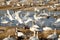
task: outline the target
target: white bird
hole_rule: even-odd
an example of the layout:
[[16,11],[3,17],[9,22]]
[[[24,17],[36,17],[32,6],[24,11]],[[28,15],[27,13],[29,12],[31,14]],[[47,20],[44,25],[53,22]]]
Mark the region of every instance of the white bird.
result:
[[33,36],[32,37],[31,36],[29,40],[39,40],[39,39]]
[[28,17],[30,14],[28,11],[25,15],[25,17]]
[[43,28],[44,31],[51,30],[53,29],[51,27],[47,27],[47,26]]
[[11,21],[14,20],[9,11],[8,9],[7,12],[8,16],[7,16]]
[[53,25],[57,26],[55,27],[60,27],[60,18],[58,18],[54,23]]
[[15,38],[11,37],[10,38],[10,34],[9,36],[3,39],[4,40],[17,40]]
[[28,0],[20,0],[21,3],[23,3],[27,1]]
[[51,5],[53,6],[49,6],[52,8],[56,8],[56,5]]
[[2,24],[6,24],[10,21],[3,20],[1,22]]
[[22,7],[23,6],[26,4],[22,3]]
[[60,18],[59,18],[54,22],[56,23],[60,22]]
[[56,6],[60,5],[60,4],[56,3],[58,4],[53,4]]
[[45,26],[49,26],[53,28],[52,25],[53,27],[53,23],[57,20],[55,18],[51,17],[50,17],[47,19],[46,20],[44,24]]
[[22,36],[26,36],[21,32],[17,32],[18,36],[17,34],[18,37]]
[[38,14],[35,14],[34,17],[35,20],[34,20],[37,25],[41,26],[45,23],[46,19],[46,17],[45,16],[41,17],[43,16],[35,16]]
[[16,13],[15,11],[15,16],[16,14],[15,18],[21,25],[23,22],[21,18],[19,17],[19,13],[22,11],[17,11]]
[[[32,37],[31,36],[29,40],[39,40],[38,35],[38,31],[43,31],[38,28],[41,28],[37,25],[32,25],[34,26],[30,27],[30,31],[34,32],[34,35]],[[37,31],[37,35],[36,37],[35,31]]]
[[42,16],[49,16],[48,13],[44,12],[46,11],[44,10],[39,14]]
[[6,1],[6,4],[9,5],[10,5],[11,1]]
[[9,40],[10,38],[10,34],[8,37],[3,39],[4,40]]
[[57,39],[56,29],[55,27],[54,33],[48,36],[47,38],[49,39],[53,39],[54,40],[56,37]]
[[23,22],[26,24],[31,21],[34,21],[30,18],[29,18],[25,21]]
[[16,31],[15,35],[19,36],[17,37],[25,36],[24,33],[23,33],[19,31],[18,30],[16,27]]
[[36,17],[37,13],[35,13],[34,18],[37,22],[39,19],[45,18],[47,17],[40,17],[42,16],[37,17],[37,15]]
[[17,6],[20,6],[19,2],[18,4],[17,2]]
[[3,18],[2,16],[1,19],[2,20],[1,22],[2,24],[6,24],[10,21],[8,21],[4,19]]
[[57,16],[56,12],[55,14],[54,12],[54,16]]
[[58,39],[59,40],[60,40],[60,34]]
[[39,12],[40,10],[38,8],[34,8],[34,11]]

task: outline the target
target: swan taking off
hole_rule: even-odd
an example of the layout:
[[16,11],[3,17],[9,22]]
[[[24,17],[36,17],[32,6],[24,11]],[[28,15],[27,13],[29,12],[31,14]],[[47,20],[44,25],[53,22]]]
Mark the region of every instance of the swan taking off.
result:
[[46,10],[44,10],[39,14],[42,16],[49,16],[49,14],[44,11]]
[[50,39],[55,40],[56,37],[57,39],[56,29],[55,27],[54,33],[48,36],[47,38]]
[[23,22],[21,18],[19,17],[19,13],[22,11],[17,11],[16,13],[15,11],[15,16],[16,14],[15,18],[21,25]]
[[9,11],[8,9],[7,12],[8,16],[7,16],[11,21],[14,20]]

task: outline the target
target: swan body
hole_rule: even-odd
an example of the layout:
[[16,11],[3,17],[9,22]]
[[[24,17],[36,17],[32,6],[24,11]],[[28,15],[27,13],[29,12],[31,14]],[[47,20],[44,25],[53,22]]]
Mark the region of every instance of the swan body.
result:
[[19,17],[19,13],[22,11],[19,11],[15,13],[16,17],[15,18],[21,25],[23,23],[22,19]]
[[47,38],[52,39],[57,38],[56,29],[54,29],[54,33],[48,36]]
[[14,20],[10,13],[9,14],[9,10],[7,10],[8,17],[11,21]]
[[9,21],[4,20],[0,23],[7,24],[8,22]]
[[43,30],[46,31],[44,30],[48,31],[46,30],[52,30],[52,28],[48,27],[44,27]]

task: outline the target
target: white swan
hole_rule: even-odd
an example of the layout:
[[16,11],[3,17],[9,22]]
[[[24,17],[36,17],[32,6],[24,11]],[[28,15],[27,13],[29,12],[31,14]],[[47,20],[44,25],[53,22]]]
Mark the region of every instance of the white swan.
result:
[[55,27],[54,33],[48,36],[47,38],[49,39],[53,39],[54,40],[56,37],[57,39],[56,29]]
[[60,40],[60,34],[58,39],[59,40]]
[[[33,23],[32,27],[30,27],[30,31],[34,32],[34,35],[32,37],[31,36],[29,40],[39,40],[38,35],[38,31],[42,31],[42,29],[39,29],[41,28],[37,25]],[[37,31],[37,36],[36,34]]]
[[10,38],[10,34],[9,36],[3,39],[4,40],[17,40],[15,38],[11,37]]
[[10,5],[11,1],[6,1],[6,4],[9,5]]
[[26,24],[31,21],[34,21],[30,18],[28,18],[27,21],[24,21],[25,25]]
[[34,19],[37,21],[42,18],[47,18],[45,17],[40,17],[42,16],[37,17],[36,15],[38,14],[36,13],[35,12]]
[[7,24],[9,22],[5,20],[4,20],[0,22],[3,24]]
[[17,37],[25,36],[21,31],[20,33],[16,27],[16,31],[15,35],[19,36]]
[[12,16],[9,11],[8,9],[7,12],[8,16],[7,16],[11,21],[14,20]]
[[28,17],[30,14],[28,11],[25,15],[25,17]]
[[18,11],[16,12],[15,13],[16,17],[15,18],[21,25],[23,23],[22,19],[19,17],[19,13],[22,11]]
[[47,26],[43,28],[44,31],[51,30],[53,29],[51,27],[47,27]]
[[37,25],[41,26],[45,23],[46,19],[46,17],[45,16],[41,17],[43,16],[35,16],[38,14],[35,14],[34,17],[35,20],[34,20]]
[[37,8],[34,8],[34,11],[39,12],[41,11]]
[[17,6],[20,6],[19,2],[18,4],[17,2]]
[[1,22],[2,24],[6,24],[10,21],[8,21],[4,19],[3,18],[2,16],[1,19],[2,20]]
[[56,23],[60,22],[60,18],[58,18],[55,23]]
[[[40,31],[38,28],[40,27],[37,25],[32,25],[34,26],[30,27],[30,31],[34,32],[34,35],[32,37],[31,36],[29,40],[39,40],[38,35],[38,31]],[[37,35],[36,37],[35,31],[37,31]]]
[[60,18],[58,18],[54,23],[53,25],[57,26],[55,27],[60,27]]

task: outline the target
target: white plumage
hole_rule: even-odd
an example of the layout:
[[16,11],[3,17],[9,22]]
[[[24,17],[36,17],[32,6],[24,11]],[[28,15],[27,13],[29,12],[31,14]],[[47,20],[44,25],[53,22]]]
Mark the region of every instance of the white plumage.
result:
[[14,14],[16,15],[15,19],[21,24],[23,23],[22,19],[19,17],[19,13],[22,11],[18,11]]
[[19,2],[18,4],[17,2],[17,6],[20,6]]
[[18,37],[23,36],[25,35],[21,32],[17,32],[18,36],[17,34]]
[[46,38],[50,38],[53,39],[57,37],[57,35],[56,34],[52,34],[50,35]]
[[51,27],[47,27],[47,26],[43,28],[44,31],[51,30],[53,29]]
[[55,23],[56,23],[60,22],[60,18],[58,18]]
[[33,36],[32,37],[31,36],[29,40],[39,40],[39,39]]
[[37,8],[34,8],[34,11],[40,12],[41,11]]
[[31,21],[34,21],[30,18],[29,18],[25,21],[23,22],[26,24]]
[[1,23],[4,24],[8,23],[10,21],[2,20]]
[[9,5],[10,5],[10,2],[12,1],[7,1],[6,4]]
[[44,9],[43,12],[40,13],[40,15],[45,16],[49,16],[48,13],[44,12],[46,11]]
[[14,20],[10,13],[9,14],[9,10],[7,10],[8,17],[11,21]]
[[36,16],[38,14],[36,13],[35,12],[34,18],[37,22],[39,19],[45,18],[47,17],[38,16],[40,17]]
[[2,16],[1,19],[2,20],[1,23],[4,24],[8,23],[10,21],[8,21],[4,19],[3,18]]
[[55,29],[53,34],[52,34],[47,37],[48,39],[52,39],[57,38],[56,29]]
[[59,40],[60,40],[60,34],[58,39]]
[[60,27],[60,18],[58,18],[54,23],[53,25],[57,26],[55,27]]
[[17,40],[14,38],[9,36],[3,39],[4,40]]
[[[32,37],[31,36],[29,40],[39,40],[38,37],[38,31],[40,31],[38,28],[40,27],[38,25],[34,25],[30,28],[31,29],[29,30],[34,32],[34,35]],[[37,35],[36,37],[35,31],[37,31]]]

